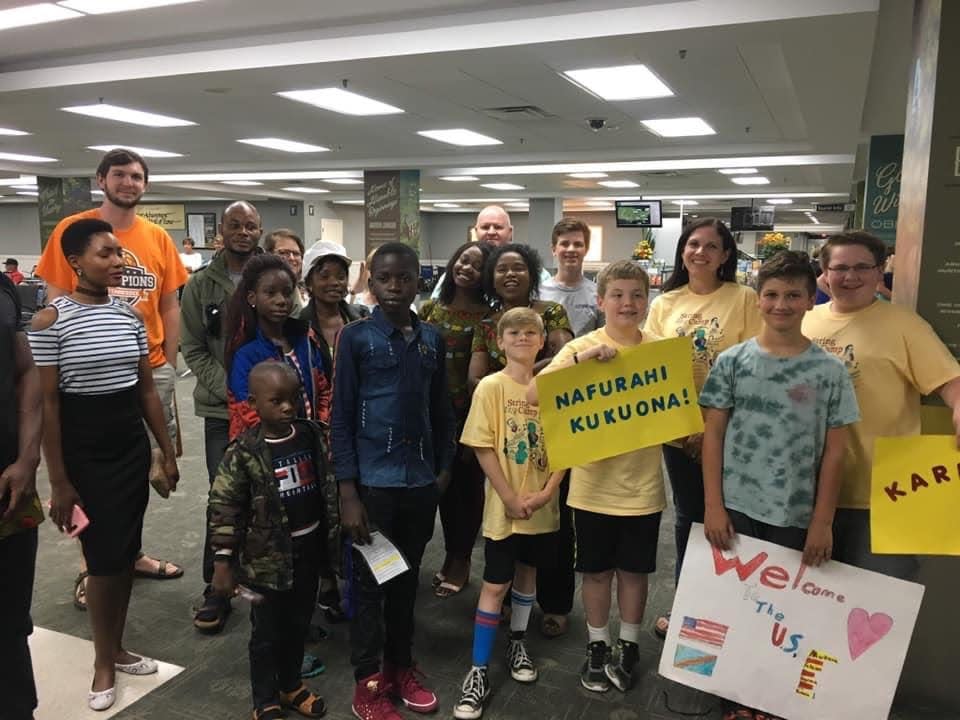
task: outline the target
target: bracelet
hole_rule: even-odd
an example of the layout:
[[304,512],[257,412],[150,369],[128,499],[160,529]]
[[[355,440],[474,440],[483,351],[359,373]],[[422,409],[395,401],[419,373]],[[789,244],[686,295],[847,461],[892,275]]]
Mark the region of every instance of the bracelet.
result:
[[574,364],[578,364],[579,362],[578,353],[576,352],[573,353],[573,358]]

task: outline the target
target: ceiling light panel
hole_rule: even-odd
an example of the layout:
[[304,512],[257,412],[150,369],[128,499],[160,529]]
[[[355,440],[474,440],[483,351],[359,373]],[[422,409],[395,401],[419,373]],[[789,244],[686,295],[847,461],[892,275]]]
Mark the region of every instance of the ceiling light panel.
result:
[[0,136],[26,136],[31,134],[29,132],[21,131],[16,129],[0,127]]
[[564,71],[563,75],[591,93],[606,100],[617,101],[667,97],[675,95],[671,89],[643,64],[627,65]]
[[733,183],[740,185],[765,185],[770,184],[770,180],[763,176],[735,176],[730,178]]
[[185,157],[180,153],[170,152],[166,151],[120,144],[108,144],[104,145],[87,146],[88,149],[106,152],[120,148],[133,151],[146,158],[166,158]]
[[105,103],[98,104],[63,107],[63,111],[79,114],[101,119],[149,127],[180,127],[196,125],[196,123],[184,119],[132,109]]
[[16,194],[20,196],[23,196],[38,197],[38,192],[36,191],[18,191]]
[[267,138],[256,138],[238,139],[237,142],[249,145],[286,152],[295,153],[307,153],[328,152],[329,148],[322,146],[287,140],[279,138],[265,137]]
[[62,0],[56,4],[62,7],[88,14],[96,15],[141,10],[173,5],[179,5],[197,2],[201,0]]
[[245,187],[262,186],[263,184],[262,182],[247,180],[231,180],[227,181],[223,181],[222,184]]
[[579,179],[596,179],[608,177],[608,174],[604,172],[577,172],[573,173],[568,173],[568,177]]
[[307,90],[287,91],[275,93],[279,96],[338,113],[356,116],[368,116],[404,113],[403,109],[382,102],[362,95],[334,87]]
[[486,184],[483,184],[482,187],[494,190],[505,191],[522,190],[525,186],[509,183],[490,183]]
[[11,185],[10,187],[17,190],[38,191],[38,185],[34,184],[19,184],[17,185]]
[[612,203],[608,201],[586,201],[584,204],[587,206],[601,208],[609,208],[614,207]]
[[474,176],[465,175],[463,176],[442,176],[438,179],[445,181],[450,182],[471,182],[479,180]]
[[331,178],[350,177],[361,177],[363,173],[356,171],[286,171],[264,172],[224,173],[199,173],[157,174],[151,176],[151,183],[166,182],[222,182],[230,180],[288,181],[295,180],[326,180]]
[[83,15],[70,9],[49,3],[37,3],[0,11],[0,30],[8,29],[83,17]]
[[599,185],[610,188],[634,188],[639,187],[639,184],[633,181],[627,180],[607,180],[605,181],[599,181]]
[[718,169],[718,173],[726,175],[733,175],[754,174],[758,172],[757,168],[744,167],[742,168],[724,168]]
[[302,186],[292,186],[288,187],[284,187],[283,190],[288,192],[292,192],[308,194],[316,194],[329,193],[330,190],[323,188],[318,188]]
[[700,203],[694,200],[684,199],[681,200],[671,201],[672,205],[685,206],[696,206]]
[[36,163],[57,162],[57,159],[48,157],[2,152],[0,152],[0,160],[8,160],[14,162]]
[[452,209],[461,207],[462,206],[456,203],[444,202],[436,202],[432,204],[436,208]]
[[331,178],[324,181],[331,184],[340,185],[363,185],[364,183],[363,179],[349,178]]
[[419,131],[417,134],[437,141],[460,146],[470,146],[501,145],[502,141],[467,129],[459,128],[454,129],[450,129]]
[[792,204],[793,200],[789,198],[771,198],[766,201],[770,204],[778,204],[783,205]]
[[642,120],[642,124],[655,134],[662,137],[681,137],[711,135],[716,134],[715,130],[700,117],[685,117],[683,118],[669,118]]

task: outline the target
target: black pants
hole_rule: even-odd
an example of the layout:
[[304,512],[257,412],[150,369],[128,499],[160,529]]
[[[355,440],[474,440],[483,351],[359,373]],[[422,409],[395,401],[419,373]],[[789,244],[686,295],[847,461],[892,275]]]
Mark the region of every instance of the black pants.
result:
[[322,530],[318,530],[304,537],[293,539],[293,589],[281,592],[254,586],[256,591],[264,595],[264,602],[251,606],[250,616],[252,628],[248,649],[252,692],[254,707],[260,709],[266,706],[279,703],[279,692],[291,692],[299,687],[305,640],[316,601],[322,543],[324,539]]
[[743,513],[728,508],[727,512],[736,533],[766,541],[795,550],[802,551],[805,545],[807,532],[806,528],[792,527],[779,527],[755,519]]
[[354,612],[351,621],[351,660],[357,681],[379,672],[381,659],[397,667],[412,666],[412,642],[414,630],[414,609],[423,552],[433,533],[439,493],[437,485],[415,488],[358,488],[372,529],[379,529],[399,548],[410,566],[410,570],[379,586],[362,557],[355,550],[352,555]]
[[[206,417],[204,421],[204,443],[209,486],[211,487],[229,441],[229,421],[226,419]],[[210,546],[209,515],[208,507],[204,532],[205,539],[202,566],[204,580],[208,586],[212,583],[214,554]]]
[[33,630],[30,614],[39,531],[35,528],[14,534],[0,541],[0,708],[0,716],[5,720],[31,720],[38,703],[28,639]]
[[704,519],[704,490],[702,468],[700,463],[690,458],[683,450],[667,445],[663,445],[663,455],[673,493],[676,520],[675,525],[676,558],[675,581],[679,578],[692,524],[696,522],[702,523]]
[[572,510],[566,505],[569,489],[570,475],[568,470],[559,487],[560,521],[556,547],[558,552],[556,562],[551,569],[545,569],[537,572],[536,591],[538,603],[545,614],[566,615],[572,611],[575,591],[575,572],[574,568],[575,538],[573,527]]
[[463,447],[460,446],[451,468],[451,480],[447,489],[439,501],[439,510],[443,532],[446,552],[452,556],[466,559],[470,558],[482,521],[484,501],[484,474],[473,452],[468,452],[468,459],[463,459]]

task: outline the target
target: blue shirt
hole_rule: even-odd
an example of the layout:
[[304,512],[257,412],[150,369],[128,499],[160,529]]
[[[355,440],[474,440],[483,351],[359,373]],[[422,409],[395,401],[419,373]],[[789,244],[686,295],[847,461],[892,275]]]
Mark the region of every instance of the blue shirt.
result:
[[338,481],[354,480],[368,487],[421,487],[434,483],[439,472],[448,468],[453,458],[455,425],[451,401],[447,391],[444,341],[438,330],[430,324],[421,322],[411,313],[412,336],[408,338],[376,307],[371,315],[344,327],[338,340],[334,364],[334,385],[331,436],[335,473]]
[[807,528],[815,502],[819,470],[827,430],[859,421],[859,410],[849,374],[841,362],[813,343],[803,352],[793,357],[778,357],[765,352],[754,337],[719,354],[700,395],[699,404],[704,407],[731,410],[724,439],[722,479],[724,505],[770,525]]

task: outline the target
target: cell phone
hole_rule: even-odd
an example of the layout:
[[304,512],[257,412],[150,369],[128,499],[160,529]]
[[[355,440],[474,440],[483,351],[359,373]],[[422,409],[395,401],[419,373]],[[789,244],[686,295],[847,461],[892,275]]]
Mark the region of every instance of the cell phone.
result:
[[[70,528],[66,533],[67,537],[74,538],[78,536],[89,526],[90,522],[88,517],[81,506],[75,503],[71,515]],[[47,506],[49,509],[52,505],[48,500]]]

